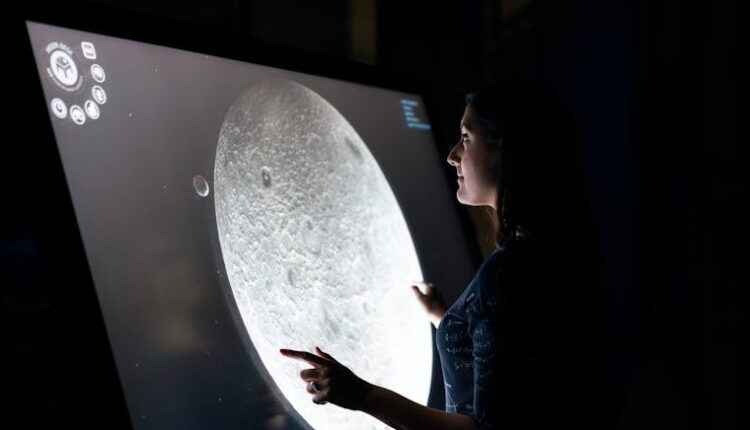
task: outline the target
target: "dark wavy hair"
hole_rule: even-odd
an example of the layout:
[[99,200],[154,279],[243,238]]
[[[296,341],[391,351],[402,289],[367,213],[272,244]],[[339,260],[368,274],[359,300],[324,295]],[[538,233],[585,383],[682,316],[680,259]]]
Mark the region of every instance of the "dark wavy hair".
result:
[[[465,96],[485,145],[500,149],[500,163],[495,178],[498,189],[496,207],[484,206],[492,224],[496,244],[503,248],[514,248],[520,252],[507,252],[506,278],[515,280],[502,287],[509,342],[517,343],[509,363],[518,363],[509,372],[510,399],[517,399],[519,422],[526,424],[529,416],[551,421],[550,425],[566,428],[561,420],[566,414],[555,415],[556,405],[562,404],[559,396],[572,399],[577,396],[576,404],[584,405],[593,398],[585,387],[596,382],[588,370],[595,357],[594,350],[602,335],[608,313],[606,299],[598,285],[599,267],[596,236],[583,174],[577,134],[572,119],[562,101],[551,88],[539,81],[498,81]],[[544,404],[534,412],[523,407]],[[590,412],[581,405],[580,417]]]
[[572,119],[562,101],[548,85],[534,80],[496,81],[466,96],[466,104],[472,111],[486,144],[500,149],[501,161],[494,180],[498,187],[496,207],[485,206],[485,214],[490,220],[496,245],[503,246],[522,238],[533,238],[550,243],[565,242],[567,247],[578,242],[593,240],[588,194],[584,185],[577,134]]

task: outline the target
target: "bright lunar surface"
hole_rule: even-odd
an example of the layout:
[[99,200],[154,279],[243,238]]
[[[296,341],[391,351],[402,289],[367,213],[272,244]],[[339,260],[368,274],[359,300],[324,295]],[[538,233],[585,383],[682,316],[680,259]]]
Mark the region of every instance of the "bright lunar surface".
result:
[[410,289],[410,282],[422,279],[420,266],[405,219],[383,172],[357,132],[333,106],[312,90],[292,81],[272,79],[254,84],[238,97],[227,113],[218,140],[214,171],[214,196],[219,240],[229,283],[247,333],[264,367],[290,405],[315,429],[380,429],[389,427],[368,415],[329,404],[315,405],[298,372],[313,366],[280,355],[279,348],[313,351],[315,344],[367,381],[387,388],[422,404],[427,404],[432,370],[432,342],[429,322]]

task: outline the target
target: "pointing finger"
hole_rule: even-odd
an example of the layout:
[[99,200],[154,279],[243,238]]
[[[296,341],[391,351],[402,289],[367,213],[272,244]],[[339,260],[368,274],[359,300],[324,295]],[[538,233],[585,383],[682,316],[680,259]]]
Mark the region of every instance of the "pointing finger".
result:
[[299,351],[283,349],[280,349],[280,353],[288,357],[304,361],[316,367],[324,366],[328,366],[328,361],[323,358],[317,356],[307,352],[303,351]]

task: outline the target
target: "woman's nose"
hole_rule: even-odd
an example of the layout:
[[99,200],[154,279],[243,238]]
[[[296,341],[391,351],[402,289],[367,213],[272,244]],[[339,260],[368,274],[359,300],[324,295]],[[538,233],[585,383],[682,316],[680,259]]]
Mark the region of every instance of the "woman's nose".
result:
[[455,154],[455,150],[457,145],[453,145],[455,146],[452,146],[447,158],[447,162],[451,165],[453,166],[457,166],[458,162],[457,158]]

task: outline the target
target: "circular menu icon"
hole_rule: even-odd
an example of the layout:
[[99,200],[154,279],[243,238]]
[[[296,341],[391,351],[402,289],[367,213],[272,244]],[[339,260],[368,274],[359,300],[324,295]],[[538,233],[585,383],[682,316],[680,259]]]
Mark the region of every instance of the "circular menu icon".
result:
[[95,60],[97,57],[95,46],[90,42],[85,41],[81,42],[81,49],[83,54],[85,58],[93,60]]
[[101,105],[105,104],[107,100],[107,96],[105,91],[104,90],[101,86],[96,85],[92,87],[92,96],[94,100],[95,101],[99,104]]
[[99,64],[93,64],[91,67],[91,74],[95,81],[101,83],[105,81],[106,77],[104,70]]
[[52,113],[58,118],[63,119],[67,116],[67,111],[68,113],[67,107],[63,100],[59,98],[55,98],[51,100],[50,105]]
[[85,111],[89,118],[93,119],[94,120],[98,119],[100,115],[100,111],[98,105],[92,100],[87,100],[84,105],[84,107]]
[[80,106],[76,105],[72,105],[70,109],[70,114],[71,118],[75,123],[79,125],[83,125],[86,121],[86,116],[83,110]]

